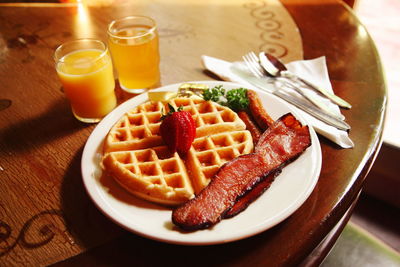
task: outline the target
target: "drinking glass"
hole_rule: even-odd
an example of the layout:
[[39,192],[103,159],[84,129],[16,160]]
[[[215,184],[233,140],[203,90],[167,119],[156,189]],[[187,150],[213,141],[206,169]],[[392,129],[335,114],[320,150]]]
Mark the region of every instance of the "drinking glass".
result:
[[111,58],[108,51],[106,44],[101,41],[93,39],[78,39],[60,45],[56,50],[54,56],[56,64],[56,70],[63,86],[66,95],[70,102],[73,113],[76,118],[82,122],[91,123],[98,122],[106,115],[115,108],[117,101],[115,93],[115,83]]
[[160,63],[159,48],[159,42],[156,22],[151,18],[143,16],[131,16],[112,21],[108,27],[108,42],[113,60],[114,66],[118,74],[118,78],[122,89],[130,93],[141,93],[151,88],[156,88],[159,84],[160,80],[159,61]]

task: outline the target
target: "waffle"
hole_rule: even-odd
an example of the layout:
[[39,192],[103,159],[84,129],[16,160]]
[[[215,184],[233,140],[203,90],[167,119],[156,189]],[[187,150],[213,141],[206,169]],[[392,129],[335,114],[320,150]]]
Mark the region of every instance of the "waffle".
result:
[[223,163],[240,155],[252,152],[253,148],[253,143],[250,132],[245,129],[245,124],[240,119],[237,114],[228,108],[213,102],[195,98],[176,98],[168,101],[176,109],[182,106],[184,110],[190,112],[196,124],[196,137],[188,153],[184,156],[169,152],[162,139],[159,132],[161,114],[168,112],[168,106],[166,102],[146,102],[127,112],[111,129],[104,142],[103,152],[104,150],[103,165],[104,169],[113,176],[118,183],[132,193],[142,198],[155,202],[170,205],[183,203],[192,197],[208,184],[210,180]]

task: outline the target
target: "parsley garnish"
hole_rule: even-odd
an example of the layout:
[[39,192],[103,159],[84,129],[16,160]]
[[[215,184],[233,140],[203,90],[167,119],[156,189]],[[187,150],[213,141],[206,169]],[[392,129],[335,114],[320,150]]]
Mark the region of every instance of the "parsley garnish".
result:
[[241,88],[234,89],[227,91],[220,85],[210,89],[206,89],[203,93],[203,98],[206,100],[210,100],[218,103],[222,105],[227,106],[232,109],[236,111],[244,110],[248,108],[249,102],[247,95],[247,89]]
[[213,88],[204,90],[203,94],[203,98],[208,101],[209,100],[216,102],[224,102],[224,99],[220,99],[225,96],[226,89],[222,88],[222,85],[218,85],[220,86],[216,86]]
[[227,92],[226,97],[228,105],[232,110],[238,111],[247,109],[249,105],[249,101],[247,95],[247,89],[243,88],[236,88],[238,89],[234,89]]

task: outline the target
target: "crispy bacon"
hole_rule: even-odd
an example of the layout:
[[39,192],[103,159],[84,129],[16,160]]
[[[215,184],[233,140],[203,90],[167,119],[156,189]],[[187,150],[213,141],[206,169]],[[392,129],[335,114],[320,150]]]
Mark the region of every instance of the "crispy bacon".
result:
[[220,221],[237,200],[261,181],[268,175],[278,170],[299,156],[307,147],[311,145],[311,141],[307,125],[303,126],[289,113],[279,119],[264,132],[256,146],[255,153],[240,156],[223,165],[206,188],[201,191],[199,195],[184,204],[173,211],[172,216],[172,221],[182,229],[193,230],[207,228]]
[[[270,173],[268,176],[258,183],[251,189],[247,191],[244,195],[237,199],[234,205],[225,213],[223,218],[230,218],[237,215],[244,210],[268,189],[276,177],[281,173],[281,169],[279,169],[274,172]],[[293,125],[293,127],[301,131],[301,125],[296,121],[291,121],[291,117],[286,117],[286,124],[291,124],[295,123],[297,125]],[[267,139],[268,135],[264,135],[263,142]]]

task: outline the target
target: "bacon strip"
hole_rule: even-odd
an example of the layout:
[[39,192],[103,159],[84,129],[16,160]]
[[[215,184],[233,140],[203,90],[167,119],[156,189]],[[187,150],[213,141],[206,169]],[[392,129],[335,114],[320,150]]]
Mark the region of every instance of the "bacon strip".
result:
[[226,212],[232,207],[237,199],[252,188],[266,176],[275,171],[281,168],[299,156],[307,147],[311,145],[311,140],[307,126],[303,126],[296,120],[292,114],[286,114],[278,120],[265,131],[258,142],[254,153],[240,156],[223,165],[216,174],[210,184],[195,197],[173,211],[172,216],[173,223],[186,230],[193,230],[207,228],[221,220]]
[[274,121],[265,110],[258,95],[255,91],[249,90],[247,90],[247,96],[249,100],[249,109],[253,118],[254,118],[259,127],[262,131],[264,131],[274,123]]
[[[258,183],[251,189],[242,196],[236,200],[235,204],[225,213],[223,218],[230,218],[237,215],[244,210],[268,189],[276,177],[281,173],[281,169],[279,169],[274,172],[270,173],[268,176]],[[292,126],[295,128],[298,128],[299,131],[301,126],[297,121],[289,121],[291,120],[288,116],[286,119],[286,124],[297,124]],[[264,135],[263,142],[270,136]]]
[[240,111],[237,113],[241,120],[245,123],[246,127],[247,130],[251,133],[254,145],[257,144],[258,141],[262,134],[262,133],[259,128],[254,122],[251,117],[247,112],[244,111]]

